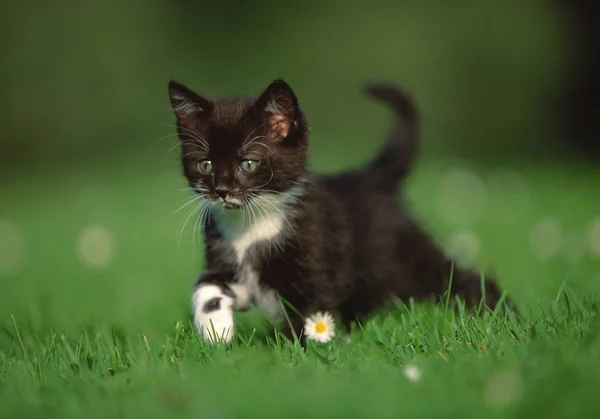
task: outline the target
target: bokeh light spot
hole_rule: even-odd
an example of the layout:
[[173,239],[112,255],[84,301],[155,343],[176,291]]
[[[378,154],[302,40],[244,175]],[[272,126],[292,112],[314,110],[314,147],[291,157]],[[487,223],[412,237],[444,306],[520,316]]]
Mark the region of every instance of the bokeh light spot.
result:
[[10,221],[0,221],[0,273],[6,275],[11,275],[17,273],[25,261],[26,253],[25,239],[21,230],[17,225]]
[[81,233],[77,242],[77,251],[79,256],[83,263],[90,267],[99,268],[107,266],[113,258],[115,250],[114,236],[104,226],[98,225],[92,225],[84,229]]
[[559,249],[563,240],[563,233],[559,222],[552,218],[546,218],[537,222],[532,228],[530,232],[530,245],[535,255],[541,260],[547,260],[554,256]]
[[571,262],[575,262],[579,260],[584,256],[586,249],[586,245],[584,236],[580,232],[574,231],[576,232],[570,232],[565,235],[563,242],[563,251],[567,259]]
[[458,232],[450,237],[447,242],[446,251],[449,256],[461,264],[472,266],[476,264],[480,256],[481,242],[479,237],[471,231],[466,230]]
[[483,214],[486,209],[487,203],[487,190],[485,185],[481,179],[474,173],[464,169],[456,168],[448,171],[443,175],[438,185],[437,197],[438,211],[441,219],[449,224],[465,226],[474,224]]
[[600,257],[600,216],[592,220],[587,230],[587,234],[589,249],[592,254],[596,256]]
[[496,406],[502,406],[507,405],[516,400],[523,388],[523,380],[517,370],[506,370],[495,373],[489,380],[484,391],[485,397],[489,404]]

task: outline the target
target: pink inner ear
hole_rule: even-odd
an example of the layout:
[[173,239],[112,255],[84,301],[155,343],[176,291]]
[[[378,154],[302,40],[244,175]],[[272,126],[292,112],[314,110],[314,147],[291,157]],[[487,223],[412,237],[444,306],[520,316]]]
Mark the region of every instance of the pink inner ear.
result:
[[271,131],[275,133],[282,138],[284,138],[288,136],[290,128],[290,122],[287,118],[280,114],[270,116]]

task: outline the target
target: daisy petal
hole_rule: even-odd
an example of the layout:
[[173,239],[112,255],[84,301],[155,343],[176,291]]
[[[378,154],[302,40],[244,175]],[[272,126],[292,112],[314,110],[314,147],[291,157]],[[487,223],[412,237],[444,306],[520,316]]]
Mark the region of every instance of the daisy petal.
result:
[[330,341],[335,335],[335,326],[333,318],[331,314],[326,312],[318,312],[313,315],[308,317],[306,320],[304,330],[307,338],[318,342],[325,343]]

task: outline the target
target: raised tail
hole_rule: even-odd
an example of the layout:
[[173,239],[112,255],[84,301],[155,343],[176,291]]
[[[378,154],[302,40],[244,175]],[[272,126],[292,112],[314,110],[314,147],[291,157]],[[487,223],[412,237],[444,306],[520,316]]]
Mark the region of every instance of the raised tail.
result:
[[416,153],[419,127],[419,120],[418,113],[410,97],[397,87],[391,84],[383,83],[370,83],[365,86],[366,91],[372,96],[386,103],[394,111],[395,119],[395,125],[384,147],[371,163],[367,166],[366,170],[372,177],[377,188],[391,192],[395,191],[399,183],[409,172]]

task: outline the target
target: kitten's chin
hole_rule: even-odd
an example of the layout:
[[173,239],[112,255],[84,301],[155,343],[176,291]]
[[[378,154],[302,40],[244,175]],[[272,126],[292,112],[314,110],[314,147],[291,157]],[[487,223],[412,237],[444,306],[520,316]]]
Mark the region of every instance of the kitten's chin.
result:
[[221,199],[213,202],[213,206],[220,209],[231,210],[237,210],[242,209],[243,205],[241,201],[239,201],[236,199],[229,199],[226,201]]
[[222,202],[221,205],[224,209],[231,210],[241,209],[242,207],[242,205],[237,203],[229,202]]

